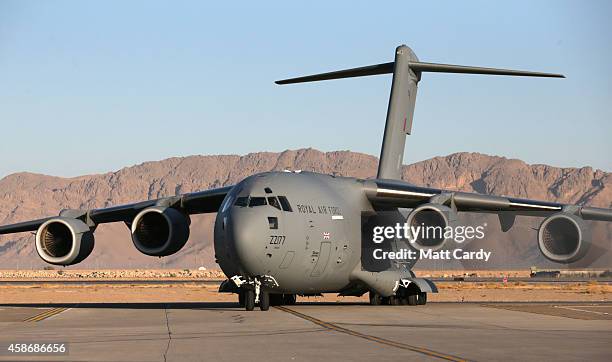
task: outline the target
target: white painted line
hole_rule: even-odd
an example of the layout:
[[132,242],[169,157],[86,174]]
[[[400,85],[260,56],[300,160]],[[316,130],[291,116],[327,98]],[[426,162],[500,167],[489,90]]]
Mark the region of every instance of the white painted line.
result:
[[[590,313],[601,315],[607,315],[610,313],[605,312],[601,312],[585,310],[584,309],[574,308],[563,306],[553,306],[556,308],[560,308],[575,311],[581,312]],[[589,306],[583,306],[586,307],[591,307]]]
[[344,219],[343,215],[332,215],[332,220],[342,220]]

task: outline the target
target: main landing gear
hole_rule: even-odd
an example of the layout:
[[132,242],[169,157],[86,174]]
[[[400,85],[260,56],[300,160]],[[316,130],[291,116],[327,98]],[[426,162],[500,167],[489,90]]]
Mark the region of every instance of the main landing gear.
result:
[[274,306],[285,305],[295,305],[296,301],[296,295],[294,294],[270,294],[270,305]]
[[404,289],[400,289],[394,296],[387,297],[383,297],[377,293],[373,291],[369,292],[370,305],[425,305],[427,301],[427,293],[418,291],[412,291]]
[[255,291],[251,289],[241,289],[238,295],[240,306],[245,308],[246,311],[250,311],[254,310],[257,304],[262,311],[267,311],[271,305],[294,305],[296,301],[296,294],[273,294],[264,291],[260,291],[259,296],[259,300],[257,300]]

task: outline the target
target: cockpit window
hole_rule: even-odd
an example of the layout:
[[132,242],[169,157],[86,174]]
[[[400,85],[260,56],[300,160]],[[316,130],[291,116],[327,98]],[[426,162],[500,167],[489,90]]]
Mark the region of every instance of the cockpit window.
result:
[[229,207],[233,205],[235,200],[237,196],[241,191],[243,187],[240,183],[239,184],[233,187],[223,201],[220,208],[220,213],[224,213]]
[[235,206],[246,207],[248,204],[248,197],[238,197],[235,202],[234,204]]
[[269,227],[269,229],[278,229],[278,218],[276,217],[268,217]]
[[267,205],[266,198],[264,197],[251,197],[249,203],[249,207],[253,207]]
[[275,197],[268,197],[268,203],[269,205],[274,207],[278,209],[279,210],[281,210],[281,206],[277,198]]
[[288,200],[285,196],[278,196],[278,200],[279,200],[283,210],[285,211],[292,212],[292,209],[290,204]]

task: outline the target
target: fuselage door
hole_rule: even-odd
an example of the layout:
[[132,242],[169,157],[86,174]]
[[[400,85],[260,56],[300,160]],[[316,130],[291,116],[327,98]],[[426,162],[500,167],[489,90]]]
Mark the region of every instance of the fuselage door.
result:
[[311,274],[312,277],[318,277],[322,275],[329,261],[330,254],[331,250],[331,242],[327,241],[323,241],[325,242],[321,242],[317,260],[314,268]]

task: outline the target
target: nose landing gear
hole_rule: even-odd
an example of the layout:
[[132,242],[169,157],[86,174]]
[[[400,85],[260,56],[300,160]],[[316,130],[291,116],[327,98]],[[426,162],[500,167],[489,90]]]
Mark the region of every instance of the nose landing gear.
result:
[[269,310],[270,304],[270,295],[268,291],[262,289],[268,289],[279,286],[273,276],[266,276],[250,278],[245,278],[241,276],[233,276],[231,279],[239,289],[238,293],[240,306],[245,308],[245,310],[250,311],[254,310],[256,304],[258,304],[260,309],[263,311]]
[[253,311],[256,305],[259,305],[259,308],[263,311],[269,310],[270,304],[270,294],[267,292],[260,292],[259,296],[259,300],[257,300],[255,291],[251,289],[241,289],[238,294],[239,301],[239,305],[247,311]]

